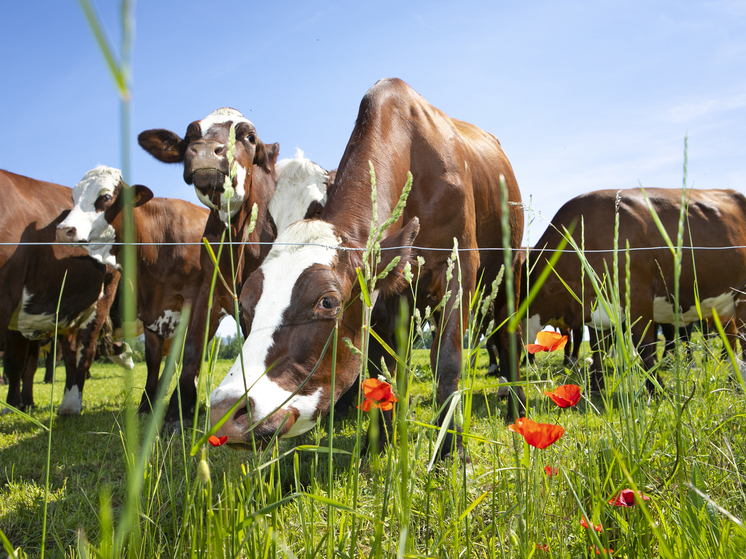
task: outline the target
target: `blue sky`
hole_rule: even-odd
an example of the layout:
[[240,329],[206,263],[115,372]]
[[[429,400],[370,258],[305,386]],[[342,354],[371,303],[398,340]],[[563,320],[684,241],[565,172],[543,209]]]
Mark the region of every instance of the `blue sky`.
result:
[[[135,28],[130,182],[147,184],[157,195],[197,201],[192,188],[182,181],[181,168],[156,162],[136,145],[136,134],[148,128],[168,128],[183,136],[187,124],[222,106],[235,107],[254,123],[263,142],[280,142],[282,157],[292,157],[297,147],[328,170],[338,166],[364,92],[381,77],[400,77],[447,115],[471,122],[497,136],[511,161],[525,201],[548,220],[568,198],[601,188],[681,187],[685,135],[689,138],[689,183],[696,188],[733,188],[746,193],[746,1],[630,1],[418,2],[226,2],[142,0],[135,5]],[[0,141],[0,168],[71,186],[95,165],[121,166],[119,101],[112,81],[77,1],[15,2],[3,7],[3,32],[0,36],[0,112],[5,129]],[[116,51],[120,40],[119,1],[91,0]],[[547,224],[533,213],[529,242],[536,241]]]

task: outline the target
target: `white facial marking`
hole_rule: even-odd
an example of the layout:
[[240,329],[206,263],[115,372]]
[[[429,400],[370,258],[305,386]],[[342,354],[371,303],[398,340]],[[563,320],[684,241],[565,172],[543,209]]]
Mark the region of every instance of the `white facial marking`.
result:
[[[210,398],[212,405],[226,401],[233,402],[243,397],[247,387],[254,406],[252,421],[255,423],[267,417],[282,404],[282,409],[296,408],[300,415],[284,437],[292,437],[309,430],[315,425],[315,415],[322,393],[321,386],[311,395],[296,394],[283,405],[292,393],[278,385],[265,374],[268,365],[266,359],[273,342],[273,335],[281,325],[283,314],[290,305],[292,291],[300,275],[313,264],[330,265],[334,262],[340,241],[331,225],[318,220],[303,220],[288,227],[278,238],[261,267],[264,279],[262,294],[255,308],[250,334],[242,349],[244,372],[242,376],[241,362],[238,358],[218,388],[213,391]],[[314,243],[326,246],[303,246],[295,243]]]
[[[222,196],[220,198],[220,207],[216,205],[195,189],[201,202],[210,208],[219,211],[219,216],[222,221],[226,222],[239,211],[247,195],[246,184],[247,169],[236,162],[236,183],[233,196],[229,200]],[[222,108],[215,111],[200,121],[200,127],[203,138],[207,134],[212,126],[223,124],[231,122],[235,128],[239,123],[247,123],[253,127],[253,123],[247,119],[237,110],[230,108]]]
[[104,213],[96,210],[95,203],[100,196],[113,195],[117,186],[122,179],[121,171],[110,167],[99,166],[86,173],[83,178],[74,188],[72,193],[74,206],[68,215],[58,227],[74,227],[76,231],[75,235],[68,239],[73,243],[87,242],[96,243],[84,246],[92,258],[100,262],[116,266],[116,262],[110,251],[115,238],[114,228],[105,220]]
[[82,410],[82,395],[76,384],[69,390],[65,390],[61,404],[58,410],[59,415],[80,415]]
[[146,328],[164,339],[170,339],[174,336],[181,317],[181,312],[166,309],[160,317],[152,324],[147,326]]
[[[718,296],[704,299],[700,301],[700,308],[703,320],[713,317],[713,308],[717,313],[722,322],[734,316],[735,316],[735,302],[731,293],[725,293]],[[674,324],[675,320],[674,310],[672,304],[664,297],[654,297],[654,320],[659,323]],[[696,306],[693,306],[679,315],[679,320],[682,324],[686,325],[699,320],[700,318],[697,312]]]
[[275,193],[268,206],[269,211],[276,225],[278,234],[288,227],[292,223],[304,219],[310,205],[315,201],[324,206],[327,199],[327,189],[328,175],[324,169],[304,157],[302,150],[298,149],[294,159],[284,159],[277,163],[278,178]]

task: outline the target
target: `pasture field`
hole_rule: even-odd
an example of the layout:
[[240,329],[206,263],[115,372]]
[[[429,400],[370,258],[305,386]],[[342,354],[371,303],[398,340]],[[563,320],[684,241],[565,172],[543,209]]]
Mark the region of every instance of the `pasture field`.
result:
[[[668,359],[662,373],[667,385],[660,397],[648,404],[639,368],[620,364],[620,352],[608,359],[607,394],[588,398],[586,389],[575,408],[560,409],[541,392],[569,382],[586,386],[582,372],[562,369],[560,354],[538,354],[535,366],[524,368],[530,419],[564,426],[564,437],[544,450],[532,448],[506,427],[506,400],[497,397],[498,381],[486,375],[486,354],[481,349],[476,365],[463,374],[461,400],[455,415],[464,432],[471,465],[457,459],[429,464],[439,432],[434,426],[433,380],[425,350],[413,350],[410,371],[411,406],[397,426],[398,442],[383,453],[360,457],[356,445],[366,431],[369,419],[355,409],[334,420],[331,453],[328,416],[306,435],[274,445],[262,453],[206,446],[190,456],[191,434],[156,438],[142,474],[133,529],[118,549],[117,539],[129,490],[127,456],[133,461],[143,450],[127,453],[124,406],[127,398],[125,373],[114,365],[96,364],[85,389],[82,417],[53,418],[51,435],[27,419],[13,414],[0,416],[0,527],[11,547],[30,557],[452,557],[631,557],[743,557],[746,549],[746,531],[741,520],[746,512],[746,401],[728,366],[705,354],[719,355],[719,340],[708,345],[698,336],[692,361]],[[32,418],[47,426],[50,416],[50,388],[38,373]],[[609,504],[627,487],[649,497],[627,508]],[[135,367],[130,402],[138,403],[146,369],[142,363]],[[232,363],[218,360],[210,382],[215,385]],[[49,493],[45,535],[44,508],[48,447],[50,451]],[[60,403],[62,387],[58,379],[53,402]],[[584,516],[602,531],[581,527]],[[141,436],[149,417],[139,418]]]

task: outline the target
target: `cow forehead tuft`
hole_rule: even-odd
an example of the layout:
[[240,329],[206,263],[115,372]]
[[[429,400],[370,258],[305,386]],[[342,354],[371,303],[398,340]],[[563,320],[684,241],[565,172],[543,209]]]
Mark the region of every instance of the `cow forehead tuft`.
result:
[[341,239],[332,224],[316,219],[308,219],[295,222],[286,228],[277,238],[265,261],[266,262],[285,254],[297,252],[305,247],[310,246],[324,250],[334,250],[341,245]]
[[92,185],[96,185],[98,191],[102,187],[109,186],[113,191],[122,179],[122,172],[118,169],[100,165],[86,173],[79,183],[74,187],[74,192],[80,193],[86,191]]
[[228,122],[233,122],[234,125],[243,122],[253,126],[253,123],[247,119],[238,111],[232,108],[223,107],[213,112],[199,122],[202,135],[206,134],[212,126]]

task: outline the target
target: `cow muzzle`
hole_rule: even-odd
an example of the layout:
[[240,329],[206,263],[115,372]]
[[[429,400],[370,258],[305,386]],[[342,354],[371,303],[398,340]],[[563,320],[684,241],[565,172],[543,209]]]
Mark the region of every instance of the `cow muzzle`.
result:
[[228,162],[225,154],[227,150],[225,145],[219,142],[204,140],[191,143],[185,157],[185,181],[204,192],[211,189],[222,191],[224,179],[228,172]]
[[[224,436],[228,437],[227,443],[234,448],[252,449],[255,445],[257,449],[264,448],[275,435],[279,438],[286,434],[291,429],[299,415],[298,411],[292,407],[288,409],[281,409],[254,425],[252,419],[252,413],[255,407],[252,399],[248,397],[242,403],[226,420],[214,435],[219,437]],[[212,427],[218,423],[226,414],[235,402],[224,403],[211,403],[210,410],[210,419]]]
[[77,228],[73,226],[65,226],[61,224],[57,228],[56,233],[56,237],[58,242],[65,243],[83,243],[87,242],[87,239],[80,238],[77,231]]

